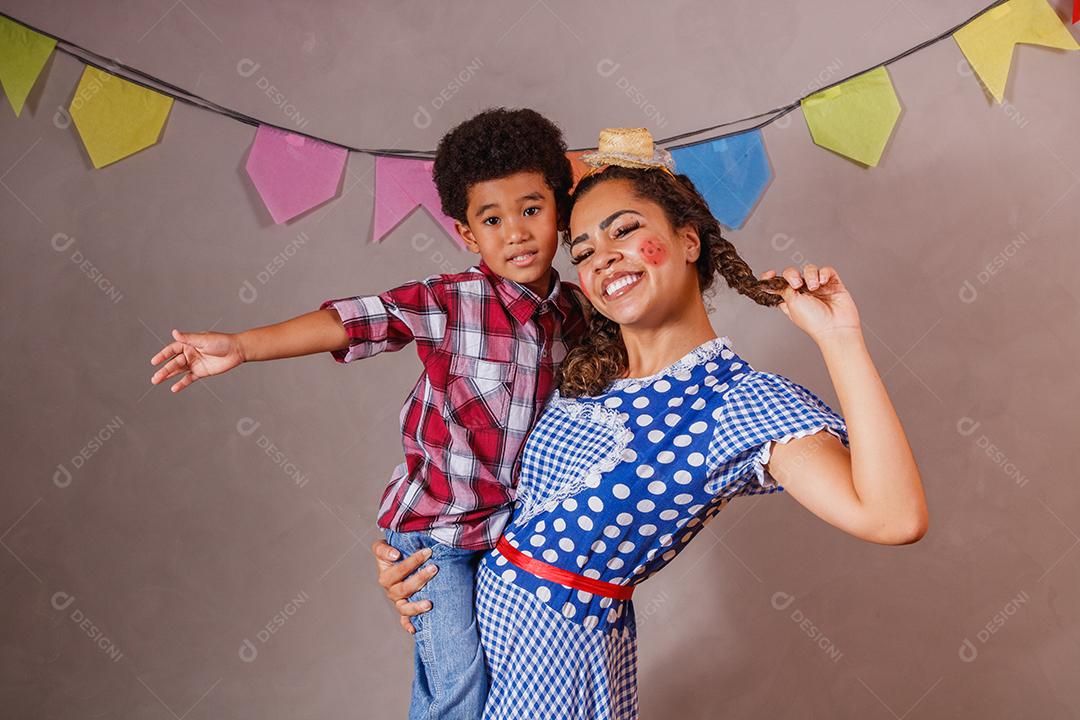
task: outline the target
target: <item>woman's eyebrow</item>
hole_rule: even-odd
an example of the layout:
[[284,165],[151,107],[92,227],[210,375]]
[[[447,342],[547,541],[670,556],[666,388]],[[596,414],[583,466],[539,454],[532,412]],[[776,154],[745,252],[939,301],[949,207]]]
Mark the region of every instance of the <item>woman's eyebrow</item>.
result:
[[[606,229],[616,219],[621,215],[625,213],[636,213],[636,211],[629,209],[621,209],[611,214],[599,223],[599,228],[602,230]],[[588,232],[581,234],[572,240],[568,248],[571,249],[577,244],[588,239]]]

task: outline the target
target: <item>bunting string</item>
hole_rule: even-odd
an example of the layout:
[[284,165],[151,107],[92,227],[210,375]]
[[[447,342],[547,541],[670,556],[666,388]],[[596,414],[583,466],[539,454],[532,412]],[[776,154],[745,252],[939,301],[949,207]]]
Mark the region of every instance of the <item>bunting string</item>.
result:
[[[693,145],[741,133],[760,129],[776,121],[796,109],[810,96],[842,84],[877,67],[890,65],[952,36],[955,32],[1009,0],[996,0],[965,20],[940,34],[906,50],[883,62],[852,74],[827,85],[822,86],[786,105],[768,112],[745,118],[667,137],[656,141],[659,145],[664,145],[671,149]],[[775,115],[754,126],[724,135],[720,135],[676,145],[670,144],[681,140],[769,115]]]
[[[185,104],[218,114],[255,127],[264,125],[354,152],[376,156],[393,156],[409,158],[434,158],[435,150],[357,147],[261,120],[231,108],[223,106],[204,97],[153,75],[100,54],[71,41],[26,23],[0,11],[0,17],[13,21],[56,41],[56,49],[90,66],[122,77],[130,82],[169,96]],[[963,22],[884,61],[817,89],[785,105],[768,111],[655,140],[656,144],[672,149],[703,143],[737,134],[746,133],[766,127],[799,107],[801,103],[811,95],[841,84],[876,67],[889,65],[950,37],[958,30],[1009,0],[995,0]],[[713,135],[683,143],[678,142],[722,129],[762,119],[759,123],[730,133]],[[596,149],[592,146],[571,149],[571,153]]]
[[[380,241],[418,207],[424,207],[459,246],[454,221],[443,214],[432,177],[434,150],[357,147],[265,121],[211,100],[168,81],[0,13],[0,82],[17,116],[49,57],[55,49],[81,62],[85,67],[68,110],[94,168],[102,168],[158,143],[174,100],[257,128],[246,162],[246,171],[275,223],[285,223],[336,196],[349,152],[375,156],[374,241]],[[1003,103],[1015,46],[1025,44],[1079,51],[1080,46],[1047,0],[995,0],[962,22],[882,62],[839,79],[772,110],[661,138],[655,143],[670,150],[680,171],[689,176],[723,226],[740,229],[760,200],[773,175],[761,130],[797,109],[801,109],[814,143],[869,168],[878,165],[901,113],[901,104],[886,67],[952,36],[983,86],[997,103]],[[579,155],[592,147],[567,151],[576,177],[585,170]],[[1080,20],[1080,0],[1074,0],[1073,22]]]

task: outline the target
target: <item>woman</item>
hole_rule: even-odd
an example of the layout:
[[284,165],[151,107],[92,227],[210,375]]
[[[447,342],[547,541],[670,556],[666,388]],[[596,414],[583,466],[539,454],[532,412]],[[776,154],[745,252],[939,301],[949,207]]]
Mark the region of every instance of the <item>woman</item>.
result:
[[[784,490],[820,518],[861,539],[884,544],[910,544],[926,533],[927,513],[919,473],[898,418],[863,343],[856,307],[833,268],[810,266],[756,277],[727,241],[688,177],[673,175],[670,156],[636,131],[609,131],[591,162],[600,169],[584,177],[575,191],[568,246],[582,286],[597,311],[588,341],[565,359],[560,388],[532,432],[523,453],[515,516],[497,547],[484,557],[477,575],[477,613],[491,681],[484,718],[637,718],[636,637],[631,595],[635,586],[665,566],[736,496]],[[763,305],[777,306],[819,345],[848,422],[807,389],[782,376],[753,369],[712,327],[701,295],[720,274],[730,287]],[[400,581],[416,564],[407,562],[383,570],[380,580],[405,617],[420,610],[404,601],[426,577]]]

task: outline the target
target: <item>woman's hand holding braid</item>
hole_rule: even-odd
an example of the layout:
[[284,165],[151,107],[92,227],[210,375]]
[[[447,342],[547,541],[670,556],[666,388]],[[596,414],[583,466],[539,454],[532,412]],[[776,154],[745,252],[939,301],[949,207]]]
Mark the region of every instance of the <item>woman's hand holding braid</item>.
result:
[[[783,270],[782,277],[788,281],[788,287],[779,293],[784,299],[778,306],[792,321],[818,343],[837,333],[861,333],[861,324],[855,303],[833,267],[829,266],[819,267],[812,264],[804,264],[801,275],[797,268],[790,266]],[[776,276],[776,271],[769,270],[761,274],[760,279],[766,280]]]

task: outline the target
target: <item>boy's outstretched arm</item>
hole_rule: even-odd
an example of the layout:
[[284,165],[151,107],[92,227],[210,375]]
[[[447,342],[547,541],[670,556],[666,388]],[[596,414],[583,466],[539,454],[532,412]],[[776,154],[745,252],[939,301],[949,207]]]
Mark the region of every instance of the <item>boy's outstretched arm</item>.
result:
[[387,351],[396,351],[415,341],[422,362],[442,340],[447,324],[447,289],[439,276],[432,276],[422,281],[413,281],[376,295],[347,297],[323,302],[319,309],[285,321],[233,334],[212,332],[188,333],[173,330],[174,341],[153,356],[151,364],[169,361],[150,378],[155,385],[179,374],[185,374],[171,389],[175,394],[200,378],[223,373],[245,362],[278,359],[328,352],[339,362],[346,363]]
[[244,331],[237,335],[243,360],[247,362],[287,358],[345,349],[349,344],[349,337],[336,310],[331,307],[310,312],[285,321]]
[[237,333],[222,333],[212,332],[190,333],[172,330],[174,340],[151,358],[151,364],[155,365],[167,360],[166,364],[155,372],[151,378],[152,385],[184,373],[182,378],[170,390],[177,393],[198,379],[224,373],[245,362],[286,358],[344,349],[349,345],[350,339],[336,310],[331,307],[314,311],[282,322]]

